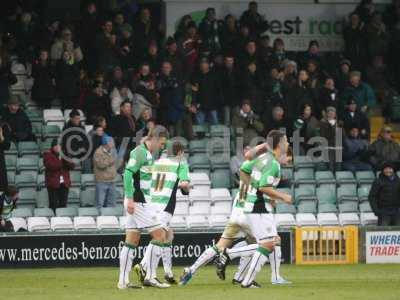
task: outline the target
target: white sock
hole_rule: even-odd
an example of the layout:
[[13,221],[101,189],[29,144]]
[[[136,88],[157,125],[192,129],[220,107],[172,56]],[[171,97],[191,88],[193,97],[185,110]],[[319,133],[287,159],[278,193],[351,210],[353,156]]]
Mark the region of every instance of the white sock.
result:
[[164,269],[164,273],[169,277],[173,277],[172,266],[172,246],[170,245],[164,245],[164,247],[162,249],[162,260]]
[[133,260],[133,256],[135,249],[135,247],[131,245],[125,244],[122,249],[120,253],[120,269],[119,280],[119,284],[124,285],[129,283],[129,276],[132,266]]
[[227,249],[226,252],[231,260],[236,259],[234,258],[241,257],[252,256],[258,247],[258,244],[252,244],[248,245],[247,242],[245,246],[238,247],[234,247],[230,249]]
[[251,284],[254,280],[256,276],[256,274],[260,271],[262,266],[266,263],[268,255],[271,252],[264,248],[259,247],[252,257],[251,263],[246,275],[242,283],[243,286],[247,286]]
[[244,257],[241,257],[240,260],[238,268],[235,274],[234,275],[234,279],[240,282],[243,280],[246,273],[250,265],[251,259],[252,261],[252,256],[248,256]]
[[275,246],[273,252],[269,254],[269,258],[271,269],[271,281],[276,280],[279,278],[280,278],[280,274],[281,256],[281,246]]
[[205,265],[211,261],[218,253],[219,252],[215,246],[211,247],[210,247],[204,251],[201,255],[190,268],[190,272],[191,271],[193,275],[201,266]]
[[151,241],[148,246],[146,251],[146,255],[145,266],[146,275],[145,280],[149,280],[153,279],[157,277],[157,269],[162,252],[162,248],[157,241]]

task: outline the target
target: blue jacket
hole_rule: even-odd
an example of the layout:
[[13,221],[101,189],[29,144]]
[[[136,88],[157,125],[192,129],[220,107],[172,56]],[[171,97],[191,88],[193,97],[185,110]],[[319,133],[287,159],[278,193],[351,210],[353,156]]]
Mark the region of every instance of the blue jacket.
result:
[[350,85],[346,87],[343,93],[343,100],[344,100],[346,104],[348,100],[353,98],[356,100],[358,108],[362,108],[361,107],[366,105],[369,107],[374,107],[376,104],[376,99],[375,94],[371,87],[367,83],[361,82],[358,87],[353,87],[355,86]]

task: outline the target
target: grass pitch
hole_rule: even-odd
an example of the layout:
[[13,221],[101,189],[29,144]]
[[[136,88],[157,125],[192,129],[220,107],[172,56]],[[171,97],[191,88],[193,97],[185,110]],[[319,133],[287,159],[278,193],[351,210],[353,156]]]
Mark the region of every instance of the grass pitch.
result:
[[[73,299],[92,300],[112,299],[179,300],[209,300],[242,300],[255,299],[282,300],[293,299],[300,300],[305,299],[310,300],[315,299],[322,300],[338,299],[342,300],[349,299],[353,300],[380,299],[391,300],[400,299],[400,265],[362,265],[332,266],[283,266],[281,272],[294,283],[290,286],[272,286],[269,282],[270,273],[269,266],[264,267],[257,277],[258,282],[264,286],[260,289],[243,289],[230,283],[234,270],[234,266],[228,269],[226,281],[220,281],[215,274],[215,268],[211,266],[201,269],[187,286],[182,287],[178,286],[165,290],[149,288],[142,290],[117,290],[116,285],[118,274],[118,268],[69,268],[0,270],[0,299],[9,300],[23,299],[36,300],[68,300]],[[180,274],[183,268],[175,268],[176,275]]]

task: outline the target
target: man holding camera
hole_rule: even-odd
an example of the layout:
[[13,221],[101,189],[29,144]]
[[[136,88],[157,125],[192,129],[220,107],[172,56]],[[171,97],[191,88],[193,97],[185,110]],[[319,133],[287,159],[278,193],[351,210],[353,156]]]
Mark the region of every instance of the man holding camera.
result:
[[241,107],[239,107],[233,111],[232,125],[236,130],[240,128],[244,131],[242,133],[244,140],[244,144],[249,145],[253,139],[260,136],[264,130],[264,126],[260,119],[258,115],[254,113],[252,109],[250,100],[246,99],[242,101]]

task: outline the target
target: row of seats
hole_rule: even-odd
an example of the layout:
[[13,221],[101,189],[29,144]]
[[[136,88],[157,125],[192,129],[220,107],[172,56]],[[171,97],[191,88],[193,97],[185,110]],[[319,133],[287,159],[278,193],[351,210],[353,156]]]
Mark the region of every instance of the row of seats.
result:
[[[119,230],[125,230],[126,216],[119,217],[105,214],[97,217],[82,215],[74,217],[64,216],[51,217],[41,216],[29,217],[25,218],[19,217],[12,217],[11,220],[16,231],[23,229],[33,232],[44,231],[70,231]],[[372,213],[364,213],[360,214],[348,213],[338,215],[330,213],[321,213],[316,216],[312,214],[300,213],[295,216],[288,214],[275,214],[275,220],[279,228],[288,228],[296,226],[325,226],[368,225],[376,225],[377,219]],[[218,214],[209,216],[201,215],[181,216],[177,215],[173,217],[170,224],[172,228],[183,230],[189,229],[222,228],[226,225],[228,219],[228,215]]]

